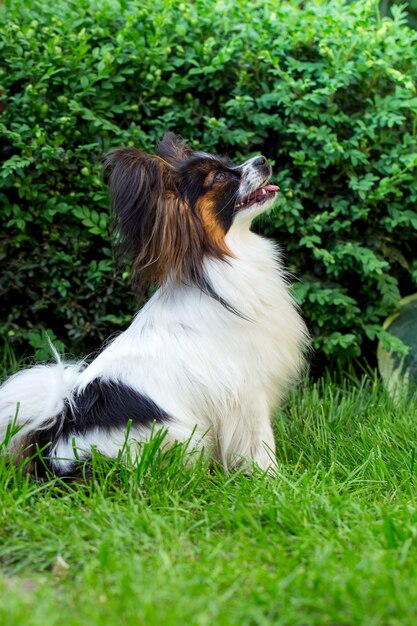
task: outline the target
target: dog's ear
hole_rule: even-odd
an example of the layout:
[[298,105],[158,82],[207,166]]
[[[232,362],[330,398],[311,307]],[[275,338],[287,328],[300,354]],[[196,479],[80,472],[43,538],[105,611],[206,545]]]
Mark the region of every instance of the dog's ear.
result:
[[204,233],[201,221],[192,211],[177,189],[176,174],[172,167],[162,159],[142,152],[133,148],[121,148],[110,151],[106,157],[104,167],[110,171],[108,183],[119,238],[118,251],[132,262],[134,287],[141,292],[145,287],[157,283],[162,284],[169,278],[176,281],[191,280],[194,275],[200,275],[202,270]]
[[161,141],[157,143],[156,151],[159,156],[170,164],[174,165],[190,157],[194,151],[180,138],[171,132],[167,132]]

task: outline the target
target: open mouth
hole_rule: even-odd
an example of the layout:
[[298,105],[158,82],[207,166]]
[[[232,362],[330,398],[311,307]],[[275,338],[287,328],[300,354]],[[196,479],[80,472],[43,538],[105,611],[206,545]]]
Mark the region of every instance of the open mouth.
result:
[[274,196],[279,189],[279,187],[274,185],[264,185],[253,192],[244,197],[240,202],[236,204],[236,209],[245,209],[252,206],[252,205],[261,203],[269,199]]

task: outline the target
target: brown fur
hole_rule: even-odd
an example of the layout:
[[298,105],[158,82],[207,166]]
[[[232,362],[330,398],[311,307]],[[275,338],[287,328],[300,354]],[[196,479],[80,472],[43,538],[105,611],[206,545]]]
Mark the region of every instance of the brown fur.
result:
[[223,226],[217,217],[215,209],[215,192],[211,190],[198,199],[196,206],[201,218],[204,228],[206,245],[207,251],[214,257],[221,259],[232,254],[226,244],[225,239],[226,232]]
[[173,192],[168,192],[156,200],[155,207],[154,226],[147,242],[138,252],[134,261],[133,268],[135,273],[140,271],[144,280],[149,284],[163,284],[169,276],[172,280],[180,280],[199,271],[202,263],[201,249],[204,235],[201,223],[193,214],[185,202],[180,200]]
[[198,216],[192,212],[178,190],[173,169],[163,158],[148,155],[133,148],[122,148],[110,152],[106,160],[105,167],[112,167],[109,184],[113,207],[115,211],[121,237],[119,249],[133,259],[133,280],[138,290],[143,290],[147,285],[162,284],[170,277],[175,280],[187,279],[200,273],[203,259],[202,252],[204,237],[203,227]]
[[[152,156],[133,148],[122,148],[110,151],[105,162],[105,167],[111,170],[109,178],[110,193],[120,235],[119,250],[132,260],[134,285],[142,292],[147,285],[162,284],[168,279],[201,285],[205,283],[203,272],[203,261],[205,254],[222,260],[231,254],[225,242],[226,229],[216,210],[216,199],[221,203],[222,188],[214,183],[214,177],[219,165],[219,161],[195,157],[189,147],[171,133],[167,133],[158,145],[158,155]],[[198,190],[192,205],[189,199]]]

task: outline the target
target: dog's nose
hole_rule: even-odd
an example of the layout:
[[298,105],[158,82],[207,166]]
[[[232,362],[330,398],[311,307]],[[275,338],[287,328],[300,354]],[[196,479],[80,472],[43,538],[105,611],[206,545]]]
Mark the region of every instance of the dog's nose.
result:
[[256,158],[254,162],[254,166],[259,167],[261,167],[267,165],[267,159],[263,156],[259,156],[261,157]]

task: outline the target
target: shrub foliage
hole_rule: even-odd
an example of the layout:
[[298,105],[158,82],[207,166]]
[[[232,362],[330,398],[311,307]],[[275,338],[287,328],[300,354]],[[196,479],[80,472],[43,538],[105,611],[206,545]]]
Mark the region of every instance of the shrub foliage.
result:
[[0,333],[19,348],[39,344],[39,335],[44,328],[75,354],[98,346],[102,339],[127,323],[136,306],[130,293],[127,272],[117,269],[111,252],[108,201],[100,170],[101,154],[114,145],[135,145],[150,151],[166,129],[174,130],[195,146],[241,159],[260,152],[272,160],[281,194],[273,211],[259,220],[257,229],[279,240],[290,268],[299,280],[293,287],[314,337],[314,346],[330,357],[357,356],[381,333],[381,320],[397,306],[400,296],[414,291],[417,280],[416,229],[417,40],[399,7],[393,7],[393,18],[380,19],[376,2],[245,0],[158,0],[139,2],[120,0],[47,0],[11,0],[0,16],[0,138],[1,264]]

